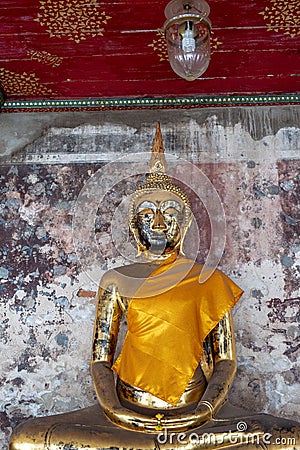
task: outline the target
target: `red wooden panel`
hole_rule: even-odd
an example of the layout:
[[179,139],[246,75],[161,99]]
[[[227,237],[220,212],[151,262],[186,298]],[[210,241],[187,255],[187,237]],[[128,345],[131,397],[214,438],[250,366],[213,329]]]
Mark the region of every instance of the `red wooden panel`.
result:
[[[97,80],[116,80],[120,81],[133,79],[154,81],[165,77],[166,73],[172,74],[168,61],[160,62],[156,56],[147,54],[131,55],[121,55],[94,57],[92,65],[89,56],[85,56],[74,58],[67,58],[62,61],[59,67],[49,69],[48,65],[27,59],[22,61],[16,60],[1,65],[7,69],[16,72],[33,72],[44,82],[59,83],[68,79],[75,80],[86,79]],[[221,52],[213,55],[209,68],[201,78],[235,77],[283,75],[298,74],[299,64],[296,50],[282,52],[271,51],[239,52]],[[263,60],[263,64],[257,64],[258,59]],[[277,64],[273,63],[277,58]]]
[[[174,77],[156,81],[151,84],[151,97],[173,97],[192,96],[196,97],[216,95],[222,96],[228,91],[231,95],[240,94],[247,95],[264,94],[268,88],[268,93],[278,93],[278,85],[283,86],[283,92],[290,92],[293,87],[293,82],[291,77],[272,78],[271,81],[264,78],[256,78],[251,77],[247,78],[227,79],[211,79],[206,81],[204,89],[200,79],[193,83],[176,79],[174,73]],[[148,97],[149,83],[141,81],[122,81],[117,83],[114,81],[107,81],[105,85],[89,80],[86,82],[81,81],[73,83],[62,83],[63,94],[36,95],[34,98],[39,99],[49,98],[50,99],[81,99],[81,95],[76,96],[76,91],[88,90],[91,94],[88,98],[115,97]],[[28,100],[32,100],[32,96],[19,96],[11,96],[10,99]],[[113,92],[113,95],[107,95],[107,92]]]
[[[155,53],[152,47],[148,47],[157,37],[154,31],[144,32],[127,33],[107,32],[104,37],[89,38],[78,44],[57,39],[50,40],[47,34],[5,35],[0,35],[0,60],[8,60],[17,58],[28,59],[27,51],[32,50],[47,51],[55,55],[67,58],[71,57],[112,55],[125,54],[137,55],[141,53],[148,54]],[[214,52],[249,51],[277,50],[283,52],[289,49],[297,51],[299,48],[299,40],[286,35],[279,36],[274,32],[266,33],[268,32],[260,33],[255,29],[246,30],[242,29],[227,30],[215,30],[212,37],[212,44],[218,40],[217,48],[213,50]]]
[[[120,0],[97,2],[97,14],[103,11],[110,17],[106,23],[96,22],[96,36],[92,35],[88,19],[85,28],[77,22],[76,14],[70,15],[72,24],[81,33],[75,43],[73,34],[61,24],[67,19],[58,16],[58,20],[50,23],[49,14],[37,21],[38,15],[43,13],[38,0],[2,0],[0,15],[0,69],[3,77],[2,82],[12,98],[41,98],[41,94],[53,98],[72,98],[128,96],[153,96],[229,94],[241,92],[248,93],[282,93],[299,91],[299,36],[293,35],[284,20],[286,12],[282,11],[282,27],[267,32],[267,23],[262,13],[270,4],[270,0],[260,0],[244,2],[237,0],[209,0],[213,25],[213,54],[209,68],[200,81],[188,82],[182,80],[173,73],[168,62],[159,58],[159,51],[150,46],[159,39],[155,31],[164,23],[164,7],[168,2],[139,0],[134,1]],[[297,0],[286,1],[291,19],[297,6]],[[279,7],[285,8],[282,1],[278,0],[278,4],[272,3],[275,13]],[[56,0],[44,1],[46,6],[58,4]],[[48,27],[61,34],[52,36],[47,31]],[[97,27],[104,27],[103,36],[97,35]],[[73,10],[79,6],[81,0],[73,0]]]
[[[161,28],[165,20],[164,9],[168,2],[164,2],[157,0],[150,1],[110,1],[97,2],[100,10],[104,10],[111,17],[110,26],[116,25],[118,30],[151,30]],[[215,28],[250,27],[264,26],[263,16],[260,14],[269,3],[268,0],[261,0],[242,2],[239,0],[208,0],[211,10],[210,17]],[[39,23],[33,21],[39,11],[40,2],[33,0],[17,0],[15,1],[1,1],[1,6],[0,17],[3,30],[9,30],[16,29],[17,26],[28,31]]]

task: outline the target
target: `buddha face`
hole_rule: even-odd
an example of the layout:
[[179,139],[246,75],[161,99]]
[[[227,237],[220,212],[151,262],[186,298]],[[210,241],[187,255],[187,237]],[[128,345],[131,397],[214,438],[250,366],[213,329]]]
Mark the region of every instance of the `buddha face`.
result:
[[186,204],[176,195],[171,192],[160,190],[151,191],[143,194],[137,199],[135,207],[134,226],[134,233],[142,247],[146,251],[146,255],[150,257],[162,258],[179,251],[180,245],[183,235],[183,225],[185,217]]

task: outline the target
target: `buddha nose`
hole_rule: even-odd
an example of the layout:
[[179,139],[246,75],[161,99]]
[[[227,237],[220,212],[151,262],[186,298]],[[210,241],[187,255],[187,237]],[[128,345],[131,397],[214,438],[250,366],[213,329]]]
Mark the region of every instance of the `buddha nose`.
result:
[[166,226],[163,214],[159,211],[161,210],[157,210],[154,215],[153,221],[151,225],[151,228],[154,230],[158,230],[162,231],[166,229]]

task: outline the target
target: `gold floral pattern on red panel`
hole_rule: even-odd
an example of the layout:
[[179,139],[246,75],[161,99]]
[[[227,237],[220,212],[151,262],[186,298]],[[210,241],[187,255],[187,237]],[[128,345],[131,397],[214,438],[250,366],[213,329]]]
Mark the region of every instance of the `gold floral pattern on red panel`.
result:
[[[168,61],[168,57],[167,46],[163,31],[162,30],[158,30],[157,29],[155,38],[152,41],[148,46],[153,48],[153,50],[157,55],[158,56],[160,61]],[[211,33],[211,53],[218,49],[219,46],[223,44],[218,38],[213,36],[213,30]]]
[[155,38],[152,41],[148,46],[153,48],[153,50],[157,55],[159,57],[160,61],[167,61],[168,59],[167,47],[163,31],[157,29]]
[[37,61],[43,64],[48,65],[52,67],[59,67],[62,62],[63,58],[52,54],[46,51],[39,51],[31,49],[27,51],[27,55],[33,60]]
[[267,31],[273,31],[286,34],[292,37],[292,38],[300,34],[300,4],[299,0],[269,0],[269,2],[265,9],[258,14],[262,14],[267,26]]
[[7,96],[22,96],[24,97],[36,95],[42,95],[53,94],[53,91],[45,86],[39,82],[39,78],[36,77],[34,73],[29,74],[25,72],[21,73],[14,72],[0,67],[0,77],[3,87],[4,91]]
[[43,27],[45,27],[50,36],[60,38],[65,36],[77,43],[90,37],[103,36],[104,28],[108,21],[111,17],[101,10],[97,0],[68,0],[46,0],[40,2],[39,11],[35,20]]

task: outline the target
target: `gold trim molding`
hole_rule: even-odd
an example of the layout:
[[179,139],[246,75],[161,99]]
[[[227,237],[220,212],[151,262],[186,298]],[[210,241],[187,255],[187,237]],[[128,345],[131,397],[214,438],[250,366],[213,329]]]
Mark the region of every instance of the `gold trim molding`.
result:
[[11,101],[6,101],[2,107],[1,112],[32,112],[41,111],[45,112],[66,111],[86,111],[148,109],[187,109],[208,107],[253,106],[290,105],[300,104],[300,94],[281,94],[241,95],[231,96],[208,96],[194,97],[138,98],[110,98],[88,99],[58,100]]

